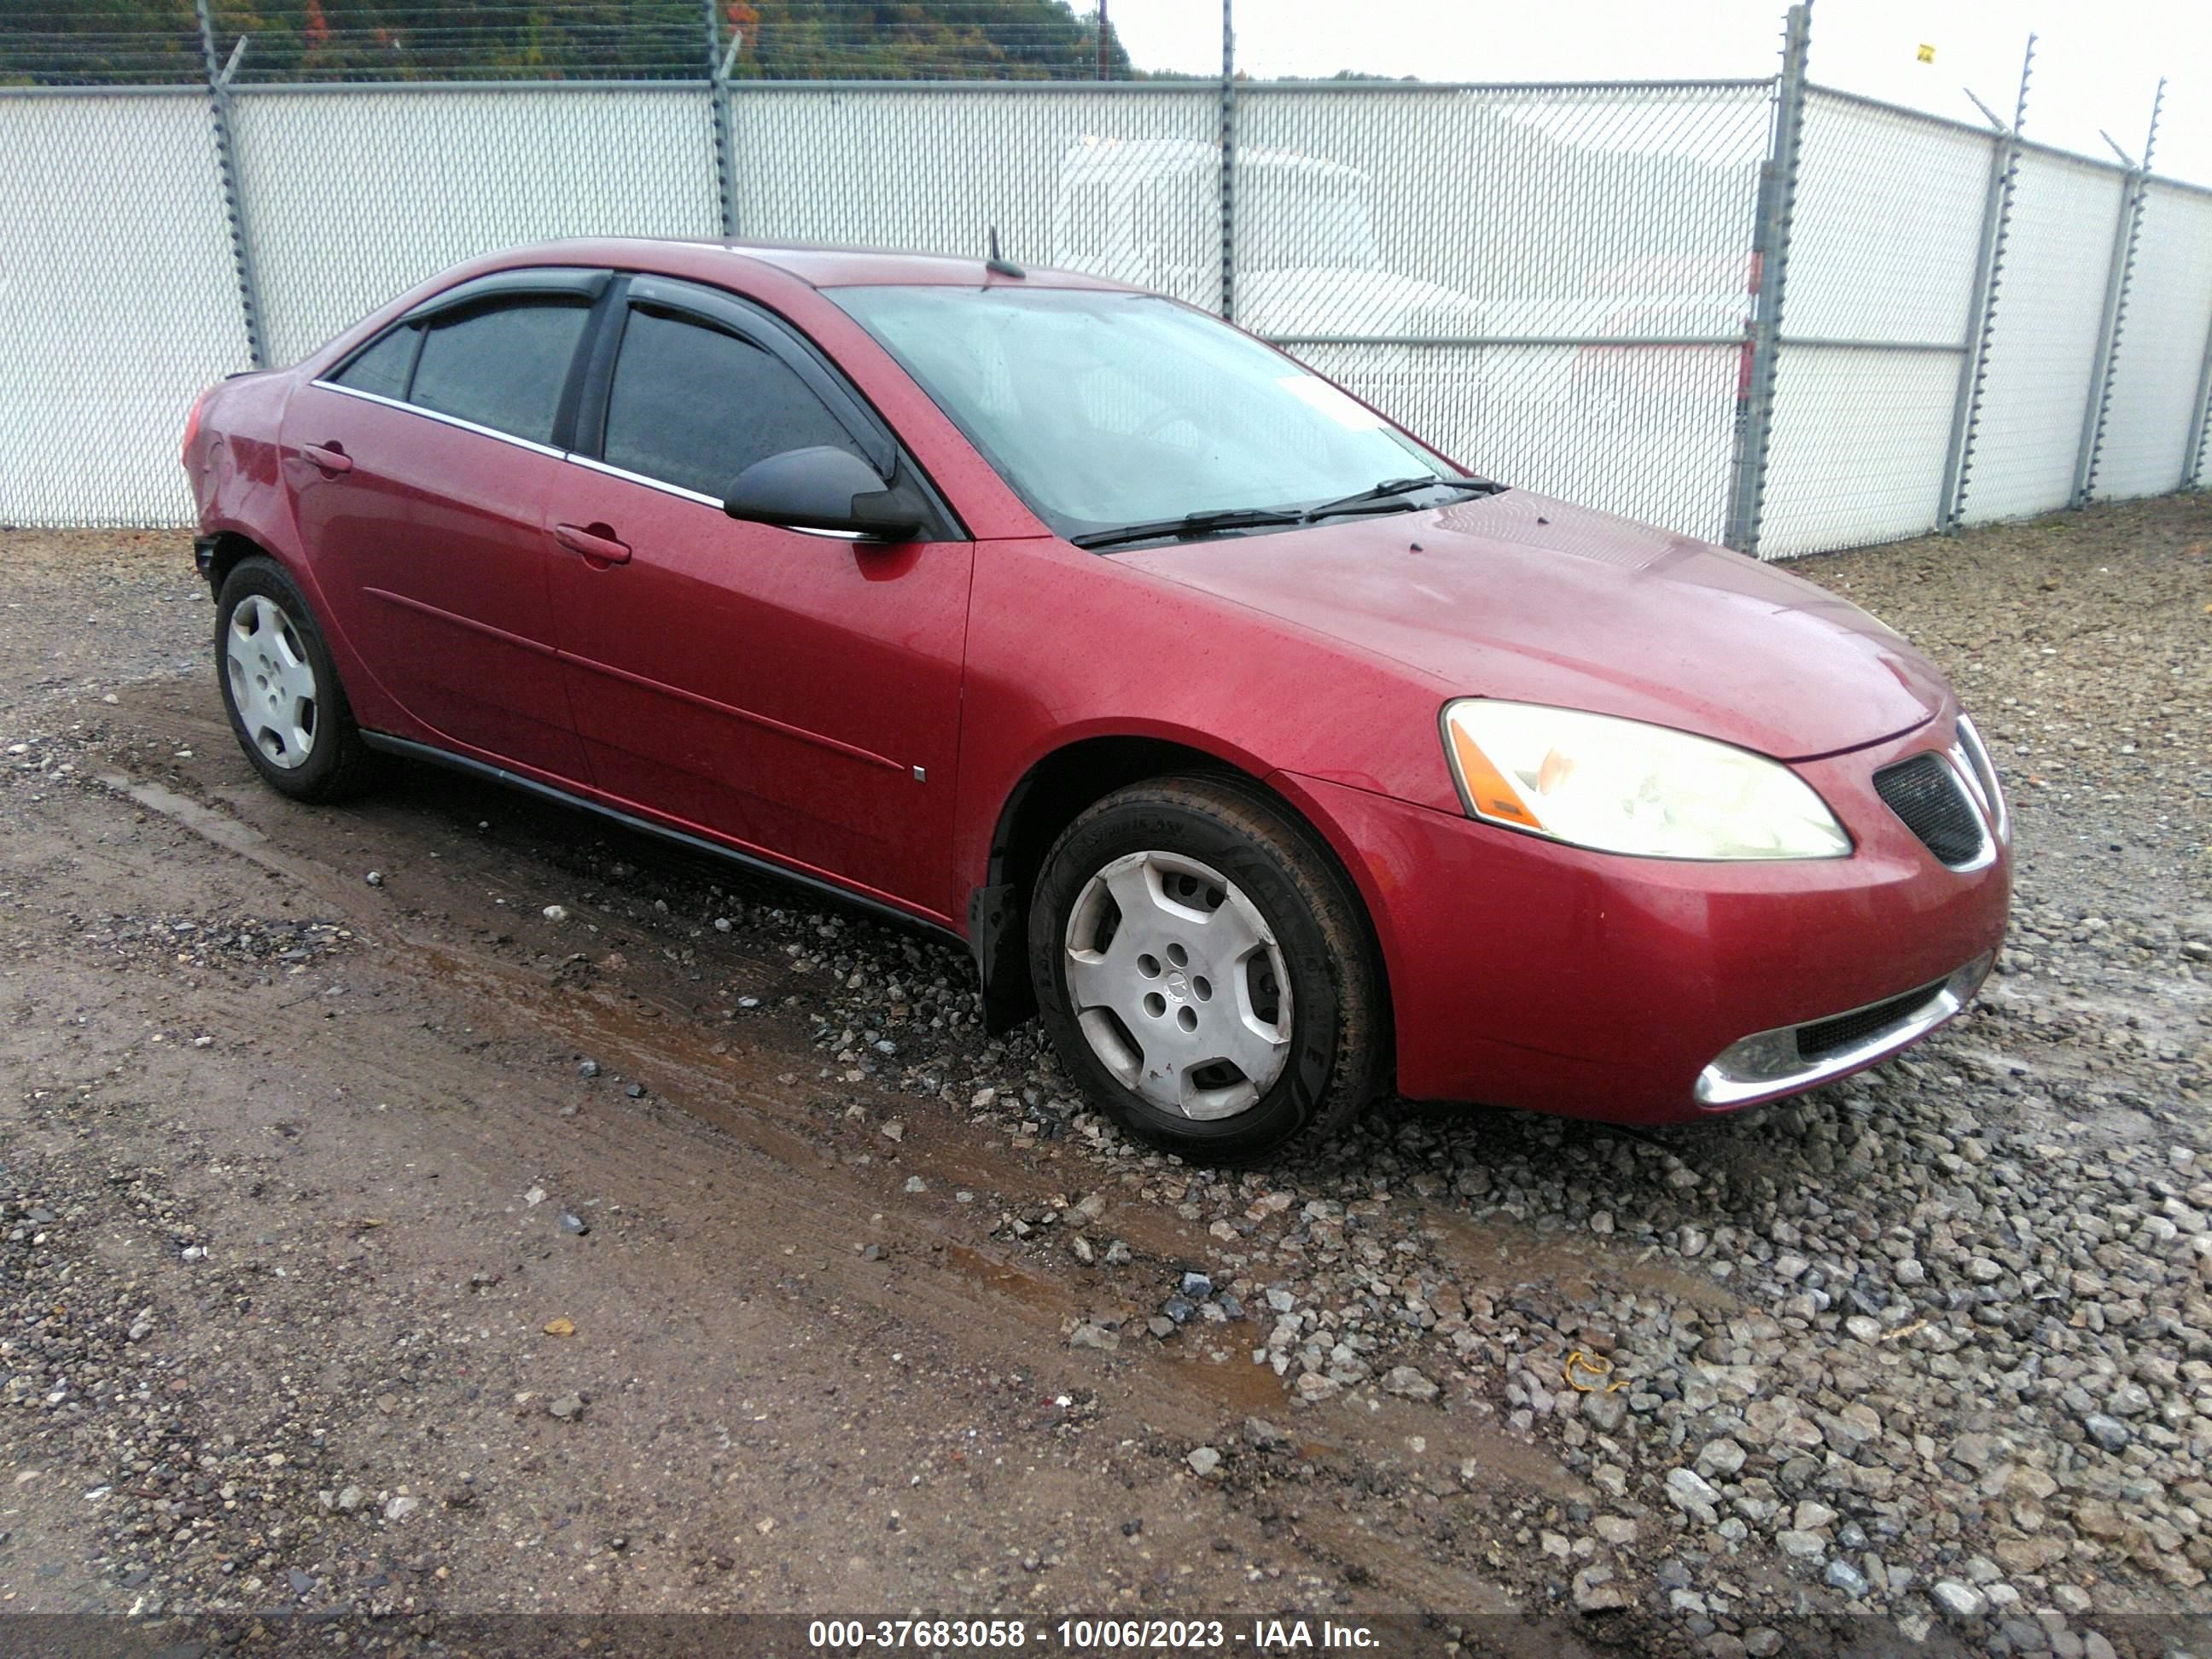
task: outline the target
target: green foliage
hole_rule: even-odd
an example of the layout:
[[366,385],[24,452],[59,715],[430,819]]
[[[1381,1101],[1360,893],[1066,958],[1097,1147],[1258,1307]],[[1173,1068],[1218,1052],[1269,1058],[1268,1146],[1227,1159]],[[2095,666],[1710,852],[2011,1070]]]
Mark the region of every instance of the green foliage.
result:
[[[710,61],[706,0],[490,0],[441,7],[428,0],[210,0],[219,53],[226,58],[239,35],[250,37],[240,78],[253,80],[540,76],[550,78],[703,76]],[[714,37],[726,46],[734,30],[743,38],[732,76],[779,78],[1093,78],[1099,59],[1095,14],[1077,15],[1059,0],[718,0]],[[0,81],[92,84],[198,79],[204,69],[192,0],[0,0]],[[1109,76],[1128,78],[1131,61],[1109,27],[1106,58]]]
[[[777,78],[931,78],[982,73],[998,78],[1091,78],[1097,73],[1096,17],[1077,17],[1059,0],[886,0],[885,3],[855,4],[848,0],[758,0],[756,6],[731,9],[757,11],[757,29],[739,61],[741,73]],[[1132,65],[1109,25],[1107,57],[1109,75],[1126,79]]]

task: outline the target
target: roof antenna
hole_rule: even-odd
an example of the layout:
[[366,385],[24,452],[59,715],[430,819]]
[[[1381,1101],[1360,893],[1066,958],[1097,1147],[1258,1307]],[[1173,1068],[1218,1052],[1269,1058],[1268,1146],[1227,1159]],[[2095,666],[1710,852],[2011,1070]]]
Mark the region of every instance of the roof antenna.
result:
[[1001,254],[998,230],[994,225],[989,231],[989,256],[986,262],[986,270],[991,273],[1014,278],[1024,278],[1026,273],[1023,269],[1005,259]]

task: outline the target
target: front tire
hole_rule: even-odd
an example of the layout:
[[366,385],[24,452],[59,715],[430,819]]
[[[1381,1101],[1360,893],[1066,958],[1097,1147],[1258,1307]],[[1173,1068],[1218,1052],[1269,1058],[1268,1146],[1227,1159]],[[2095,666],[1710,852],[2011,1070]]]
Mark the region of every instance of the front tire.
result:
[[1194,775],[1158,780],[1118,790],[1078,816],[1048,854],[1029,907],[1030,965],[1044,1026],[1062,1062],[1097,1103],[1136,1137],[1202,1162],[1237,1162],[1264,1158],[1297,1137],[1335,1127],[1379,1092],[1387,1072],[1387,1035],[1381,976],[1356,892],[1308,831],[1266,793],[1234,777]]
[[218,596],[215,640],[218,683],[235,738],[264,781],[283,794],[304,801],[334,801],[358,793],[374,781],[378,757],[362,740],[327,647],[304,596],[283,567],[264,555],[245,558],[228,574]]

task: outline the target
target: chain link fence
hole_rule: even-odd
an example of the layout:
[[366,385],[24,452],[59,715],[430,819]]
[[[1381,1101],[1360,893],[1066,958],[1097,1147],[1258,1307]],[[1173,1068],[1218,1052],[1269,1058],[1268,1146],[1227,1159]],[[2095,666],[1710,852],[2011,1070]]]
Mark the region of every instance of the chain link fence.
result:
[[425,276],[475,254],[518,242],[572,235],[714,235],[718,234],[711,101],[706,88],[678,85],[571,90],[520,82],[454,94],[420,83],[243,90],[234,100],[238,161],[270,361],[289,363]]
[[1061,265],[1139,283],[1212,311],[1219,307],[1222,271],[1218,91],[1204,83],[1109,83],[1075,87],[1036,82],[757,83],[731,94],[733,229],[745,237],[982,256],[994,227],[1010,258],[1030,264]]
[[111,95],[9,95],[0,109],[0,215],[18,228],[15,247],[0,268],[0,524],[177,524],[190,514],[177,453],[185,410],[200,389],[222,375],[251,367],[241,300],[205,96],[151,91]]
[[178,524],[190,514],[173,450],[185,408],[202,385],[254,361],[291,362],[375,305],[460,258],[520,241],[577,234],[741,237],[981,255],[994,227],[1012,258],[1100,273],[1223,312],[1388,410],[1473,470],[1775,558],[2207,482],[2206,402],[2212,398],[2212,192],[1805,84],[1802,46],[1782,77],[1760,82],[1561,86],[1206,82],[542,82],[206,86],[130,92],[0,88],[0,208],[26,233],[0,270],[0,523]]
[[1237,89],[1231,248],[1235,318],[1401,419],[1471,468],[1698,536],[1720,536],[1734,451],[1734,401],[1753,268],[1751,204],[1765,152],[1771,87],[1762,82],[1620,86],[1252,88]]

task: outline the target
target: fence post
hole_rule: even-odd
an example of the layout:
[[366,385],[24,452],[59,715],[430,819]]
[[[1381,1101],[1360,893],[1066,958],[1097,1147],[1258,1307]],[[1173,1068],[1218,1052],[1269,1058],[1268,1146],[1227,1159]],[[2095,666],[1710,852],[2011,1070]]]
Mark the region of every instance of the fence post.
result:
[[2008,128],[2000,125],[1994,144],[1964,356],[1961,360],[1936,526],[1941,531],[1954,534],[1962,523],[1978,419],[1985,382],[1996,301],[2021,155],[2021,138],[2037,36],[2027,36],[2013,122]]
[[2159,81],[2142,162],[2135,163],[2115,143],[2112,147],[2129,163],[2110,261],[2099,343],[2078,448],[2070,507],[2085,507],[2091,499],[2106,428],[2132,271],[2140,238],[2141,225],[2166,80]]
[[707,59],[709,88],[715,185],[721,236],[736,236],[736,185],[733,166],[729,81],[735,58],[743,43],[742,32],[734,29],[726,51],[720,40],[718,0],[705,0]]
[[1747,343],[1751,352],[1750,384],[1739,408],[1737,442],[1728,517],[1727,544],[1756,557],[1769,453],[1791,214],[1793,210],[1807,88],[1809,6],[1801,1],[1788,9],[1783,70],[1778,81],[1770,155],[1761,168],[1753,245],[1758,280]]
[[2208,327],[2208,335],[2198,378],[2188,439],[2185,447],[2181,488],[2205,488],[2208,438],[2212,436],[2212,327]]
[[258,370],[269,367],[258,278],[243,204],[234,134],[231,79],[247,46],[247,37],[240,35],[228,62],[219,66],[208,0],[195,0],[213,123],[221,189],[228,227],[251,365]]
[[1219,117],[1220,180],[1219,184],[1220,239],[1220,315],[1226,320],[1234,320],[1235,79],[1234,40],[1231,0],[1222,0],[1222,61]]

